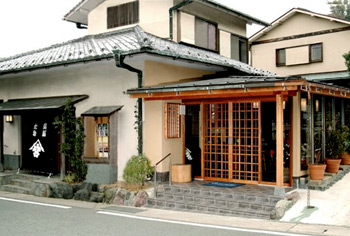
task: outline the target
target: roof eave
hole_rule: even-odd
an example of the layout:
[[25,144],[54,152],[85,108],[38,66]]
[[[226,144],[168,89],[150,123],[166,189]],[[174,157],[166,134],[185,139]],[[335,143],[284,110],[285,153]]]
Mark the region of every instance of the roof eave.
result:
[[249,38],[249,42],[253,42],[258,39],[265,34],[269,32],[274,29],[274,28],[287,20],[295,14],[298,13],[308,14],[308,15],[330,20],[331,21],[337,21],[337,22],[346,24],[350,25],[350,22],[345,20],[340,19],[335,17],[325,15],[313,12],[308,10],[297,8],[292,8],[272,22],[270,25],[265,27],[257,32]]

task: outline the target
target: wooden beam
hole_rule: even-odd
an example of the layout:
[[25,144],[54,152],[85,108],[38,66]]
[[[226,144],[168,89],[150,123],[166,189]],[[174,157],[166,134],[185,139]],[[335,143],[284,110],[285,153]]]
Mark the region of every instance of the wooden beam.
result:
[[279,94],[277,95],[276,96],[276,186],[279,187],[283,187],[284,182],[283,163],[284,159],[283,152],[283,142],[284,144],[283,137],[284,128],[283,123],[283,95]]
[[162,92],[158,92],[140,93],[130,94],[130,98],[142,98],[150,100],[175,99],[185,99],[208,98],[223,98],[231,96],[245,97],[262,96],[274,95],[281,92],[287,95],[288,93],[296,92],[299,88],[298,84],[301,83],[296,83],[292,85],[284,84],[278,84],[278,86],[272,87],[260,87],[246,88],[228,89],[206,90],[184,91]]

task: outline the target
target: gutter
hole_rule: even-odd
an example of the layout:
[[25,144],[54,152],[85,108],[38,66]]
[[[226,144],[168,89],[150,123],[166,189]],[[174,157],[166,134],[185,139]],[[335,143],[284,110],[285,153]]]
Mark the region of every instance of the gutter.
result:
[[178,4],[174,6],[169,9],[169,34],[170,34],[169,36],[170,40],[173,40],[173,11],[178,9],[193,2],[193,0],[185,0],[183,1]]
[[[138,88],[142,88],[143,84],[143,74],[142,70],[137,69],[129,65],[124,62],[125,58],[125,55],[121,55],[121,53],[117,51],[113,51],[113,55],[115,60],[116,66],[117,67],[125,69],[135,73],[137,73],[138,81]],[[137,123],[138,143],[138,153],[140,156],[143,152],[143,125],[143,115],[142,98],[138,98],[137,101]]]

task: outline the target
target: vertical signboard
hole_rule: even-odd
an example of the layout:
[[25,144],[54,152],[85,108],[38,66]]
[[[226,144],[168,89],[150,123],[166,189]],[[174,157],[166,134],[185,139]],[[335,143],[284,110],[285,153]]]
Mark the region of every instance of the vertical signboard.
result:
[[55,128],[53,124],[54,118],[43,114],[39,115],[29,116],[23,116],[23,137],[22,135],[23,143],[23,169],[45,173],[59,173],[58,144],[58,132]]

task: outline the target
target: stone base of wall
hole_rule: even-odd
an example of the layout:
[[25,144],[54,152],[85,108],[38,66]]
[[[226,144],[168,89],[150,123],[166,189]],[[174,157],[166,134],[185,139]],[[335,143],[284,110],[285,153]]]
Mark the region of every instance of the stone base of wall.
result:
[[86,178],[86,182],[101,184],[111,184],[117,181],[118,177],[117,167],[114,166],[109,164],[95,163],[89,163],[87,164],[88,168],[88,172]]
[[6,170],[18,170],[16,169],[20,168],[20,157],[21,156],[17,155],[4,154],[4,167],[2,167]]

